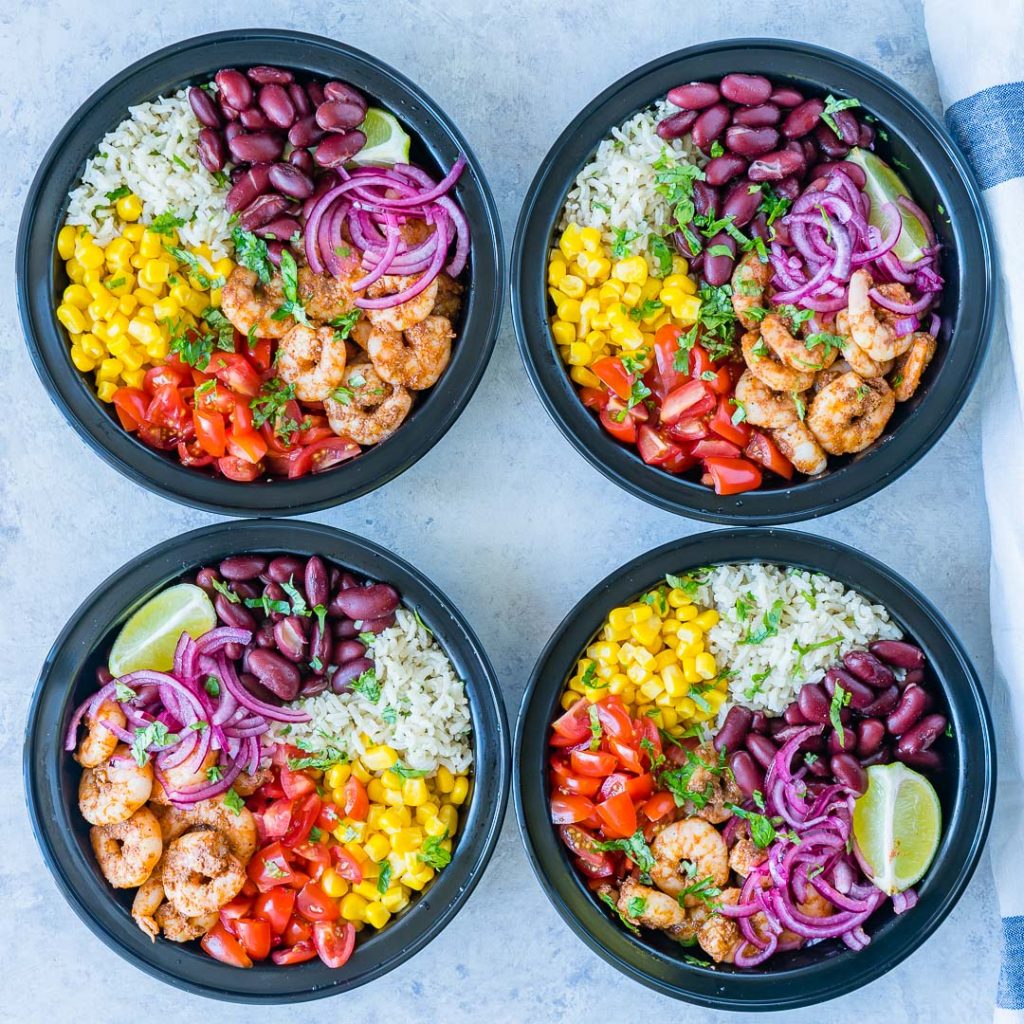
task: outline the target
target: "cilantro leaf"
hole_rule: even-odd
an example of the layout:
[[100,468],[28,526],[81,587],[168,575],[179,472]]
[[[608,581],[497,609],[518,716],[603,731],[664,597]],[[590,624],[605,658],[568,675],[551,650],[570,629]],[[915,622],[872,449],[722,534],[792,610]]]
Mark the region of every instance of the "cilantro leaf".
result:
[[351,684],[352,691],[358,694],[366,700],[375,704],[380,700],[381,692],[381,686],[376,677],[375,670],[371,668],[365,671],[355,680]]
[[224,803],[227,808],[232,811],[235,815],[239,815],[244,806],[244,802],[240,795],[236,792],[234,788],[229,788],[224,795]]
[[827,95],[824,109],[819,116],[836,135],[841,137],[834,115],[843,110],[861,106],[861,102],[855,98],[838,99],[831,95]]
[[235,248],[235,258],[238,263],[247,269],[257,274],[260,283],[265,285],[269,283],[274,273],[274,267],[270,260],[268,247],[266,242],[252,233],[236,226],[232,232],[232,238]]
[[850,703],[852,694],[844,689],[841,684],[836,683],[830,706],[829,718],[837,737],[840,747],[845,748],[845,730],[841,718],[841,710]]
[[451,854],[441,844],[449,837],[446,829],[442,837],[427,836],[417,854],[417,859],[439,872],[451,862]]

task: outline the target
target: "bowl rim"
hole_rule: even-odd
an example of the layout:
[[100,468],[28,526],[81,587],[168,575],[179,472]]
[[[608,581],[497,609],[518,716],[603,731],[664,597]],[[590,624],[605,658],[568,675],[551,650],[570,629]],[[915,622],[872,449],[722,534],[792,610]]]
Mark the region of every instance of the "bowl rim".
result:
[[[924,943],[954,908],[978,866],[992,820],[997,771],[995,735],[988,702],[969,657],[947,621],[918,588],[884,564],[849,545],[793,530],[739,527],[693,534],[646,551],[609,573],[577,601],[555,629],[538,658],[518,709],[513,748],[513,799],[520,836],[537,880],[562,919],[587,947],[625,975],[658,992],[686,1002],[715,1009],[757,1011],[793,1009],[820,1003],[854,991],[888,972]],[[898,594],[903,608],[886,607],[894,619],[901,620],[907,608],[926,623],[943,656],[956,668],[957,678],[940,677],[953,716],[961,716],[951,705],[954,691],[977,735],[967,733],[958,719],[955,734],[961,766],[969,748],[975,773],[971,804],[964,803],[965,774],[959,775],[952,815],[929,873],[943,869],[943,892],[884,934],[885,950],[870,946],[855,955],[849,950],[805,966],[772,972],[722,974],[673,961],[674,977],[667,977],[665,957],[633,938],[596,905],[570,867],[548,817],[546,780],[526,777],[528,767],[525,746],[537,746],[542,759],[546,757],[546,740],[533,734],[538,705],[553,703],[584,643],[573,646],[569,633],[583,634],[588,621],[595,630],[613,602],[630,598],[661,575],[654,570],[670,559],[673,573],[704,565],[737,562],[805,565],[813,570],[822,562],[836,566],[821,570],[852,589],[867,591],[866,577]],[[964,858],[950,868],[946,859],[965,822],[970,837],[963,842]],[[714,549],[711,558],[701,556],[707,548]],[[659,978],[645,967],[662,970]]]
[[[782,38],[739,37],[710,41],[670,52],[626,73],[588,102],[551,144],[527,190],[514,233],[510,261],[512,319],[520,355],[543,407],[570,444],[585,460],[626,491],[667,511],[712,523],[763,525],[791,523],[824,515],[863,500],[906,472],[929,451],[953,422],[975,386],[990,345],[999,287],[991,224],[975,175],[943,124],[908,91],[884,73],[851,56],[818,45]],[[565,182],[552,169],[573,140],[626,89],[680,65],[683,79],[692,60],[727,57],[740,61],[739,69],[771,75],[770,62],[784,57],[833,70],[874,90],[904,116],[915,119],[920,133],[903,136],[938,191],[954,186],[965,194],[966,203],[955,208],[946,203],[951,227],[958,239],[969,232],[974,253],[960,277],[966,282],[981,282],[982,288],[961,288],[955,332],[949,341],[950,357],[960,360],[940,381],[933,379],[914,412],[915,425],[907,422],[855,462],[817,479],[805,479],[795,486],[753,491],[737,496],[720,496],[697,482],[646,466],[635,452],[596,429],[593,417],[585,411],[561,361],[554,355],[547,323],[546,283],[537,269],[539,253],[546,253],[566,195],[575,176],[612,125],[609,121]],[[932,148],[950,177],[941,188],[935,159],[924,160],[917,150],[922,141]],[[916,426],[913,451],[897,456],[895,449],[908,447],[908,431]],[[946,399],[942,411],[926,402],[929,397]],[[538,322],[535,300],[540,293],[544,311]],[[873,477],[862,470],[849,472],[867,464],[876,468]],[[776,76],[799,75],[789,68]]]
[[[375,542],[326,525],[292,520],[254,519],[216,523],[164,541],[134,557],[99,584],[71,615],[44,660],[28,711],[23,761],[27,808],[34,837],[55,883],[75,914],[108,948],[153,978],[193,994],[232,1002],[264,1005],[306,1001],[352,990],[391,971],[419,952],[451,922],[481,880],[501,834],[511,785],[510,732],[499,682],[477,635],[451,600],[412,565]],[[78,848],[63,817],[59,766],[63,753],[63,726],[70,709],[77,676],[63,671],[69,661],[82,668],[103,639],[147,594],[208,557],[221,557],[244,550],[317,553],[369,576],[390,573],[405,596],[407,586],[420,591],[419,607],[429,600],[437,610],[427,611],[449,657],[466,682],[474,725],[473,789],[450,865],[405,914],[358,945],[387,945],[379,959],[356,971],[358,955],[336,973],[316,961],[283,969],[268,962],[255,968],[270,971],[271,991],[245,991],[245,980],[255,973],[228,967],[161,938],[153,947],[140,942],[140,949],[156,951],[152,961],[123,946],[120,935],[134,935],[132,919],[118,917],[110,930],[90,912],[90,898],[73,885],[68,875],[78,875]],[[406,936],[421,906],[428,925]],[[191,970],[185,952],[193,952],[192,966],[205,980],[181,976]],[[112,889],[96,886],[112,905]],[[223,983],[237,978],[237,989]],[[47,713],[59,721],[43,721]]]
[[[493,354],[504,306],[506,281],[503,233],[495,201],[481,163],[452,119],[425,91],[383,60],[346,43],[309,33],[277,28],[242,28],[185,38],[139,58],[95,89],[65,123],[47,150],[30,185],[21,216],[15,253],[16,289],[21,326],[32,363],[50,399],[89,448],[120,473],[146,489],[182,504],[226,515],[272,517],[314,512],[353,500],[394,479],[430,451],[452,427],[473,397]],[[129,89],[147,94],[160,74],[170,78],[161,91],[178,87],[200,71],[182,72],[207,53],[211,74],[217,64],[242,64],[269,57],[274,46],[304,52],[304,62],[287,58],[280,63],[312,70],[349,65],[387,89],[390,95],[373,94],[376,100],[405,117],[410,132],[438,164],[463,152],[468,165],[456,187],[478,208],[464,311],[463,345],[456,346],[448,370],[413,411],[416,434],[401,430],[337,470],[292,480],[278,479],[242,484],[205,475],[149,449],[117,424],[76,368],[70,363],[67,338],[50,302],[52,269],[43,284],[33,286],[34,269],[51,256],[69,191],[80,181],[81,163],[64,175],[57,169],[68,142],[81,134],[81,122],[95,114],[114,92]],[[51,178],[68,179],[68,189],[44,210],[40,206]],[[110,125],[93,134],[87,148],[92,154]],[[127,96],[118,108],[122,119],[138,97]]]

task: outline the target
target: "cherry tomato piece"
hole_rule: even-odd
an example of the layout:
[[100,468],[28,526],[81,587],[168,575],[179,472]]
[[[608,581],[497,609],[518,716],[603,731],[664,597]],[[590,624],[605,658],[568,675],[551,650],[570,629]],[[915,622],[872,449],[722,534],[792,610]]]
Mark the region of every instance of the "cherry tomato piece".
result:
[[317,921],[313,927],[313,942],[317,953],[325,965],[331,968],[340,968],[348,961],[354,949],[356,935],[354,925],[347,921]]
[[555,825],[571,824],[585,820],[594,814],[595,806],[593,802],[586,797],[556,793],[551,798],[550,804],[551,820]]
[[346,782],[344,788],[345,804],[344,808],[345,816],[358,821],[365,820],[369,810],[369,800],[363,782],[351,775]]
[[614,838],[627,838],[635,832],[637,827],[636,811],[632,799],[626,791],[614,795],[596,805],[596,813],[601,820],[605,833]]
[[293,890],[278,887],[257,895],[253,904],[253,915],[269,923],[272,933],[277,936],[283,935],[284,931],[293,912],[296,896]]
[[310,881],[299,891],[296,902],[297,911],[309,921],[332,921],[337,919],[340,913],[337,901],[328,896],[317,882]]
[[305,962],[316,958],[317,952],[311,939],[298,942],[291,946],[275,950],[271,954],[271,958],[274,963],[280,965],[287,965]]
[[201,941],[201,947],[210,956],[232,966],[243,968],[252,968],[252,960],[238,940],[230,934],[221,922],[217,922],[204,936]]
[[755,430],[752,435],[745,449],[744,453],[748,458],[788,480],[793,478],[794,466],[768,435]]
[[241,918],[235,921],[235,929],[238,940],[248,955],[252,960],[263,960],[270,954],[272,936],[270,924],[264,920],[252,918]]
[[760,468],[747,460],[740,458],[706,458],[703,463],[712,480],[716,494],[729,495],[756,489],[762,484],[762,474]]

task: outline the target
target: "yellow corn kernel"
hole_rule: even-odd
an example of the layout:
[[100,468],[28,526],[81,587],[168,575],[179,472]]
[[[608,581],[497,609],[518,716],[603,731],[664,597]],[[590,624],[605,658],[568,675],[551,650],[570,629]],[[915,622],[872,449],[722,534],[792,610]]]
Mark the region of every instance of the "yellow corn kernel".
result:
[[685,273],[674,272],[664,279],[663,285],[680,289],[685,294],[696,294],[697,288],[695,281]]
[[682,697],[676,704],[676,710],[683,721],[692,719],[697,709],[695,702],[690,697]]
[[116,211],[119,218],[124,221],[131,222],[137,221],[141,215],[142,211],[142,201],[134,194],[130,194],[117,200],[116,205]]
[[122,236],[114,239],[109,243],[104,252],[106,263],[111,270],[122,270],[131,266],[130,260],[136,249],[130,240]]
[[384,771],[391,768],[398,760],[398,754],[393,748],[384,744],[369,747],[362,755],[361,759],[368,769],[375,771]]
[[133,338],[144,345],[153,344],[162,339],[159,327],[155,324],[144,319],[137,317],[129,321],[127,333]]
[[643,343],[643,335],[638,325],[632,322],[612,326],[609,332],[610,339],[615,344],[632,351],[640,347]]
[[402,883],[417,891],[422,890],[433,878],[435,874],[434,869],[426,865],[421,865],[417,871],[407,871],[401,877]]
[[458,828],[458,813],[455,807],[451,804],[445,804],[440,809],[438,816],[439,820],[443,823],[449,837],[455,836]]
[[429,793],[426,783],[423,778],[411,778],[404,781],[401,788],[402,799],[404,804],[409,807],[416,807],[426,802],[429,797]]
[[428,836],[439,838],[446,834],[446,827],[439,814],[422,823],[423,831]]
[[121,358],[131,347],[131,343],[128,337],[122,336],[111,338],[108,336],[106,340],[107,349],[111,355]]
[[682,665],[684,678],[687,683],[692,685],[701,681],[701,677],[696,670],[695,661],[695,657],[685,655],[682,659]]
[[581,313],[579,301],[567,298],[558,305],[557,310],[558,319],[573,324],[578,324],[581,320]]
[[325,786],[332,790],[342,788],[347,781],[351,773],[351,766],[346,763],[336,763],[327,769],[324,778]]
[[109,290],[105,290],[105,294],[96,297],[89,305],[87,310],[90,316],[95,320],[105,320],[110,318],[117,312],[118,306],[118,298],[110,294]]
[[162,335],[159,339],[145,346],[145,350],[149,358],[155,362],[162,362],[168,357],[170,349],[167,338]]
[[118,386],[113,380],[104,380],[97,385],[97,395],[101,401],[108,402],[112,402],[114,394],[118,390]]
[[145,260],[151,260],[160,257],[164,251],[162,237],[156,233],[147,229],[143,233],[142,237],[138,245],[138,253]]
[[707,609],[699,614],[693,621],[695,625],[706,631],[710,629],[720,621],[720,614],[714,609]]
[[143,366],[134,370],[126,371],[122,374],[122,378],[127,386],[142,389],[145,382],[146,368]]
[[699,613],[697,606],[692,605],[685,605],[676,609],[675,614],[676,619],[682,623],[688,623],[696,619]]
[[655,661],[655,657],[646,646],[634,646],[633,659],[634,663],[649,672],[653,670]]
[[129,223],[123,227],[121,234],[125,238],[129,240],[133,245],[137,245],[141,240],[145,231],[145,227],[141,224],[135,223]]
[[632,283],[626,285],[622,298],[623,303],[628,307],[633,307],[639,304],[642,298],[642,286],[636,283]]
[[572,323],[561,320],[554,320],[551,327],[553,336],[557,345],[569,345],[575,340],[576,334],[575,328]]
[[87,269],[97,269],[104,265],[105,258],[103,249],[93,243],[90,243],[76,248],[75,257],[81,265]]
[[703,638],[703,630],[694,622],[682,623],[677,630],[677,638],[680,644],[689,645]]
[[573,366],[570,371],[570,378],[577,384],[584,387],[599,388],[601,383],[594,373],[585,367]]
[[159,295],[149,289],[143,287],[139,287],[132,293],[140,306],[151,307],[155,305],[159,300]]
[[559,285],[560,290],[568,297],[572,299],[582,299],[585,293],[586,289],[584,281],[578,276],[570,274],[566,274],[562,279]]
[[116,381],[124,368],[120,360],[115,358],[108,358],[101,361],[97,371],[97,380],[105,382],[111,382]]
[[414,819],[417,824],[422,825],[436,816],[439,810],[439,804],[432,800],[428,801],[415,807],[414,812]]
[[156,287],[162,285],[166,282],[169,271],[167,264],[161,259],[149,259],[142,268],[139,275],[139,280],[149,287]]
[[369,859],[376,863],[382,861],[390,853],[391,845],[388,839],[384,834],[378,832],[371,835],[363,847],[364,851]]
[[686,592],[679,588],[672,588],[669,592],[667,596],[668,603],[671,608],[676,609],[686,606],[692,605],[692,600]]
[[570,365],[579,366],[584,366],[589,364],[593,358],[593,353],[591,348],[585,341],[574,341],[569,347],[568,361]]
[[117,335],[111,336],[109,329],[109,323],[105,321],[91,321],[90,325],[92,334],[105,345]]
[[368,901],[356,892],[349,892],[341,899],[340,906],[341,915],[346,920],[355,922],[363,920],[365,910],[368,905]]
[[700,299],[694,295],[689,295],[679,302],[671,305],[672,315],[684,324],[691,324],[696,322],[700,311]]
[[154,314],[157,320],[173,320],[177,318],[180,312],[180,308],[177,302],[168,296],[159,300],[152,306]]
[[332,868],[327,868],[321,877],[320,884],[328,896],[338,900],[347,893],[349,889],[348,883]]
[[648,700],[654,700],[665,691],[661,680],[657,677],[652,677],[639,686],[639,692],[642,697]]
[[611,273],[613,277],[626,283],[641,286],[645,283],[648,277],[648,266],[646,260],[643,256],[634,256],[616,262],[612,267]]
[[643,667],[637,664],[632,664],[626,670],[626,674],[629,679],[634,685],[639,686],[651,678],[651,673]]
[[393,834],[403,827],[403,820],[398,808],[390,807],[380,816],[379,826],[381,830],[389,834]]
[[438,792],[444,794],[451,793],[454,787],[455,780],[455,776],[446,766],[442,765],[438,768],[435,780],[435,784]]
[[654,669],[660,672],[664,670],[667,666],[678,664],[678,658],[676,654],[673,650],[666,648],[657,655],[654,662]]
[[119,311],[126,316],[131,316],[139,306],[138,300],[134,294],[127,294],[120,297],[118,303]]
[[561,695],[559,703],[563,710],[569,710],[579,698],[579,693],[573,692],[571,690],[567,690]]
[[580,240],[584,249],[589,252],[594,253],[598,252],[601,247],[601,233],[597,228],[589,226],[584,228],[580,231]]
[[368,798],[375,803],[383,803],[386,797],[387,791],[386,787],[381,779],[373,778],[366,785]]
[[86,288],[80,284],[72,283],[65,288],[62,297],[62,304],[66,305],[70,305],[84,310],[92,300],[92,296]]
[[600,641],[588,647],[586,652],[588,657],[595,661],[604,662],[617,662],[618,656],[621,648],[619,644],[608,641]]
[[577,224],[572,223],[564,231],[559,241],[558,246],[564,256],[569,260],[583,249],[583,241],[581,235],[581,230]]
[[137,370],[143,366],[147,361],[147,355],[144,350],[137,348],[133,348],[129,346],[127,350],[120,355],[121,360],[124,365],[126,373]]
[[630,685],[629,678],[625,673],[617,672],[608,681],[608,687],[609,693],[621,696]]
[[704,695],[706,702],[710,705],[712,713],[716,713],[726,698],[726,694],[722,690],[713,689],[707,691]]
[[370,773],[360,759],[356,759],[351,765],[351,774],[365,785],[370,781],[371,777]]
[[65,267],[66,272],[70,280],[75,283],[82,283],[86,270],[76,259],[71,259],[66,262]]
[[669,638],[675,636],[676,633],[680,624],[678,620],[673,617],[670,617],[663,620],[661,624],[661,630],[664,637]]
[[661,678],[665,691],[673,697],[683,696],[689,691],[690,685],[684,677],[684,671],[679,664],[671,664],[662,669]]
[[651,617],[647,622],[635,624],[631,629],[631,634],[638,642],[646,647],[653,644],[660,636],[660,621],[655,617]]
[[670,729],[677,725],[679,721],[679,716],[677,710],[672,706],[663,706],[661,709],[662,722],[663,728]]
[[78,344],[84,353],[94,360],[103,358],[107,350],[103,342],[92,333],[85,333],[80,336]]
[[717,677],[717,666],[714,657],[709,653],[703,652],[696,655],[695,660],[695,670],[702,680],[709,680]]
[[167,279],[171,285],[169,292],[169,297],[174,299],[182,307],[186,307],[192,295],[192,291],[186,282],[176,279],[177,283],[171,282],[171,276]]
[[608,691],[607,687],[603,686],[601,687],[592,687],[588,689],[585,695],[585,699],[590,703],[595,703],[601,700],[608,695]]
[[73,345],[70,350],[70,355],[72,362],[77,369],[83,372],[91,372],[96,366],[96,360],[92,358],[79,346]]
[[213,263],[213,270],[216,275],[227,279],[235,268],[235,263],[229,258],[225,257]]
[[70,225],[65,225],[59,232],[57,238],[57,250],[62,260],[69,260],[74,256],[77,237],[77,229]]
[[391,916],[391,912],[380,902],[375,900],[369,903],[364,912],[364,918],[366,923],[377,929],[383,928],[387,923]]
[[74,305],[63,303],[57,307],[56,314],[59,321],[71,334],[82,334],[88,327],[86,317],[82,310]]
[[657,298],[662,287],[662,282],[658,279],[653,277],[649,277],[642,286],[642,298],[645,300],[653,300]]
[[558,258],[554,258],[549,262],[548,269],[548,284],[555,288],[559,287],[560,283],[567,273],[567,265],[564,259]]
[[397,791],[401,791],[403,780],[396,772],[386,769],[380,777],[380,781],[386,789]]
[[410,827],[402,829],[392,837],[392,847],[396,853],[406,854],[413,853],[421,848],[423,843],[424,833],[420,827]]
[[389,910],[393,914],[398,912],[408,905],[409,901],[409,897],[406,889],[400,885],[389,887],[389,888],[380,898],[381,904]]

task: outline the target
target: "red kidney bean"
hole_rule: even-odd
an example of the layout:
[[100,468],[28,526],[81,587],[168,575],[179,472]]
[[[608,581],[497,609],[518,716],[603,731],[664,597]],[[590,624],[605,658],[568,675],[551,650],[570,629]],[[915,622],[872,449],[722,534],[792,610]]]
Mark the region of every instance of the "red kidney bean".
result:
[[862,711],[867,716],[883,717],[887,716],[897,707],[900,697],[900,689],[896,684],[881,692],[874,702]]
[[313,107],[308,96],[302,86],[293,82],[287,85],[287,91],[295,110],[297,118],[303,118],[307,117],[313,113]]
[[702,181],[696,181],[693,185],[693,200],[695,211],[698,215],[714,217],[719,197],[718,190],[711,185]]
[[341,165],[354,156],[362,149],[366,141],[364,133],[356,129],[346,131],[339,131],[333,133],[318,144],[314,156],[315,161],[322,167],[333,167]]
[[216,104],[209,94],[203,89],[199,87],[191,87],[188,92],[188,98],[192,111],[201,124],[209,128],[220,128],[222,120]]
[[749,710],[738,705],[734,705],[728,712],[714,740],[714,748],[718,751],[724,750],[733,751],[741,747],[751,722],[752,715]]
[[902,754],[915,754],[928,750],[945,729],[948,721],[943,714],[928,714],[901,736],[896,746],[896,752],[897,758]]
[[394,612],[388,614],[374,619],[364,620],[359,620],[359,631],[364,632],[377,634],[395,624],[396,616]]
[[793,702],[788,705],[784,711],[782,716],[788,725],[807,725],[808,721],[801,711],[798,702]]
[[772,240],[770,230],[767,223],[767,218],[764,212],[756,215],[750,226],[749,231],[752,236],[762,238],[767,242]]
[[274,693],[262,685],[254,674],[250,672],[244,672],[239,675],[240,682],[246,690],[258,699],[276,706],[282,705],[283,701]]
[[340,586],[342,575],[341,570],[335,566],[331,566],[329,572],[329,581],[330,591],[333,593]]
[[770,767],[778,751],[776,744],[770,738],[754,733],[748,733],[745,742],[748,751],[759,764],[766,770]]
[[327,568],[323,560],[318,556],[314,555],[307,560],[304,570],[304,587],[308,603],[312,606],[327,605],[330,595]]
[[114,678],[112,674],[106,666],[101,666],[96,669],[95,675],[97,682],[101,687],[106,685],[113,681]]
[[830,720],[830,700],[821,684],[812,682],[804,684],[799,692],[797,700],[801,713],[807,721],[824,725],[828,724]]
[[782,132],[787,138],[796,139],[808,134],[814,129],[825,106],[824,102],[817,98],[811,98],[792,109],[782,123]]
[[316,108],[315,117],[317,124],[326,131],[336,132],[358,127],[362,122],[365,115],[365,108],[353,102],[345,100],[333,100],[325,102]]
[[757,765],[749,753],[739,749],[730,756],[729,765],[738,786],[746,798],[751,798],[754,792],[763,790],[764,780],[764,773]]
[[[310,630],[309,649],[309,661],[314,672],[325,673],[329,664],[332,660],[334,646],[332,633],[329,628],[321,628],[319,621],[314,621]],[[318,670],[314,665],[320,665]]]
[[290,241],[297,233],[301,234],[302,229],[299,221],[292,217],[277,217],[268,223],[252,230],[258,237],[269,240]]
[[[287,606],[289,603],[287,594],[280,585],[275,582],[271,582],[264,587],[264,596],[270,601],[276,604],[282,602]],[[273,622],[277,622],[284,618],[287,612],[271,611],[269,617]]]
[[804,161],[805,169],[800,173],[805,173],[806,166],[818,160],[819,156],[817,149],[813,141],[809,138],[805,138],[800,140],[791,140],[786,147],[797,151],[797,146]]
[[248,131],[259,131],[271,128],[273,126],[261,109],[253,107],[245,111],[241,112],[239,120],[242,126]]
[[779,133],[775,128],[771,127],[756,128],[739,125],[733,125],[726,130],[725,141],[726,146],[735,153],[747,158],[758,156],[771,151],[775,148],[779,140]]
[[763,197],[760,189],[753,188],[748,180],[741,180],[734,185],[728,193],[722,208],[722,216],[732,216],[734,225],[738,228],[742,228],[752,220]]
[[861,148],[873,148],[876,135],[876,131],[873,126],[866,124],[860,124],[858,134],[857,145]]
[[892,671],[873,654],[868,651],[850,651],[843,656],[843,664],[850,673],[864,682],[877,689],[887,688],[896,680]]
[[770,101],[780,107],[787,108],[791,108],[799,106],[804,100],[802,93],[795,89],[787,87],[781,87],[774,90],[769,98]]
[[869,646],[869,651],[878,658],[892,666],[909,670],[923,668],[925,661],[924,655],[920,648],[907,642],[895,640],[880,640],[872,642]]
[[745,171],[748,161],[743,157],[735,153],[726,153],[719,157],[712,158],[705,166],[705,173],[708,184],[714,186],[720,186]]
[[243,600],[258,597],[260,592],[258,587],[252,582],[242,581],[236,581],[229,584],[230,590]]
[[332,170],[327,170],[315,179],[315,186],[313,195],[304,201],[303,206],[303,216],[308,217],[317,199],[323,195],[338,183],[337,173]]
[[[723,285],[730,280],[733,271],[736,248],[735,241],[724,231],[718,233],[708,240],[705,252],[703,275],[708,284],[715,286]],[[729,252],[712,254],[710,250],[714,247],[724,246]]]
[[843,752],[835,754],[831,758],[829,766],[832,773],[838,782],[855,793],[860,794],[865,792],[867,788],[867,775],[855,757],[851,754]]
[[219,592],[214,600],[214,604],[217,615],[224,624],[234,628],[252,630],[256,628],[256,620],[249,610],[239,603],[233,603],[224,595]]
[[314,190],[314,183],[311,177],[289,163],[274,163],[270,169],[269,179],[274,188],[285,195],[299,199],[305,199],[312,195]]
[[697,110],[682,110],[663,119],[658,123],[656,130],[659,137],[665,140],[672,140],[683,137],[691,128],[698,115]]
[[892,753],[888,747],[883,745],[880,749],[873,754],[866,757],[861,757],[861,763],[864,768],[868,767],[874,764],[887,764],[892,762]]
[[341,640],[336,644],[334,653],[337,660],[338,664],[344,664],[356,658],[364,657],[366,650],[365,645],[357,640],[346,639],[348,640]]
[[286,197],[275,194],[265,194],[257,197],[239,216],[239,222],[242,228],[248,231],[255,231],[279,216],[290,206],[289,201]]
[[840,140],[848,146],[853,146],[857,144],[860,133],[860,126],[856,116],[851,110],[846,109],[835,112],[832,116],[838,130],[836,134]]
[[274,626],[274,637],[277,648],[285,657],[294,662],[298,662],[304,659],[307,639],[306,634],[306,622],[301,616],[291,615],[285,617]]
[[289,163],[300,170],[304,174],[308,176],[311,180],[315,171],[315,164],[311,153],[306,149],[301,149],[297,148],[292,151],[287,158]]
[[[845,725],[841,733],[834,731],[829,734],[828,741],[828,749],[830,753],[834,754],[846,751],[851,752],[856,749],[857,740],[857,736],[853,729]],[[842,736],[842,742],[840,742],[840,736]]]
[[246,581],[255,579],[263,572],[267,565],[267,559],[257,554],[232,556],[222,560],[219,566],[220,575],[226,580],[235,581]]
[[834,160],[842,160],[849,152],[849,148],[826,123],[820,121],[813,131],[815,141],[822,152],[828,157]]
[[317,82],[311,81],[305,84],[305,89],[313,108],[315,108],[323,102],[325,97],[324,88]]
[[886,718],[886,726],[890,733],[896,736],[901,736],[915,725],[925,711],[926,695],[924,690],[916,684],[911,684],[904,689],[895,710]]
[[896,752],[896,758],[900,761],[912,768],[932,774],[940,772],[943,768],[943,762],[941,757],[935,750],[923,750],[914,752]]
[[778,196],[788,199],[792,201],[798,197],[803,187],[799,179],[793,176],[789,176],[776,182],[771,186],[774,193]]
[[731,115],[730,108],[724,104],[718,103],[703,111],[694,122],[691,133],[691,137],[695,145],[706,153],[710,150],[712,143],[719,138],[729,123]]
[[243,132],[230,139],[228,143],[228,147],[234,160],[253,164],[267,162],[273,162],[279,159],[282,153],[284,144],[282,139],[279,135],[269,132]]
[[286,85],[294,81],[294,75],[289,71],[272,66],[258,65],[248,69],[247,74],[250,80],[260,85],[272,84]]
[[315,145],[322,139],[325,133],[318,125],[313,115],[307,115],[296,121],[288,131],[288,140],[293,146],[304,148]]
[[332,632],[336,640],[339,641],[356,637],[360,631],[356,626],[354,620],[346,618],[332,619]]
[[776,738],[782,733],[792,731],[790,726],[783,717],[773,717],[768,720],[767,728],[766,732],[768,736]]
[[734,111],[732,117],[733,124],[757,128],[777,125],[781,117],[781,111],[777,105],[769,102],[755,106],[747,107]]
[[382,617],[395,611],[399,602],[398,592],[388,584],[377,583],[368,586],[340,590],[334,597],[330,607],[332,612],[337,615],[344,615],[354,620],[367,620]]
[[197,149],[200,162],[210,173],[216,173],[222,170],[227,160],[227,154],[223,136],[220,131],[209,128],[203,128],[199,133],[197,141]]
[[767,729],[769,720],[767,715],[761,711],[757,711],[753,714],[749,730],[758,733],[764,733]]
[[710,107],[718,102],[721,96],[718,86],[712,83],[704,82],[694,82],[672,88],[667,95],[668,102],[676,106],[688,110],[700,110]]
[[235,120],[226,125],[223,133],[226,144],[228,142],[233,138],[242,133],[245,130],[239,121]]
[[289,92],[282,84],[271,83],[262,86],[259,92],[258,103],[266,118],[274,125],[282,129],[289,129],[296,119],[297,112]]
[[251,652],[248,659],[248,669],[258,677],[260,683],[283,700],[288,701],[295,699],[299,690],[301,678],[298,668],[278,652],[267,649],[258,649]]
[[912,683],[923,684],[925,674],[923,669],[910,669],[906,671],[902,680],[898,681],[901,688]]
[[220,582],[220,578],[216,570],[211,567],[203,567],[197,572],[195,580],[196,585],[202,589],[212,598],[217,592],[214,586],[214,582]]
[[302,698],[310,698],[318,696],[327,690],[329,683],[325,674],[318,675],[314,674],[306,677],[303,681],[300,688],[299,695]]
[[280,584],[290,582],[296,577],[303,578],[305,564],[302,558],[288,555],[274,557],[266,567],[267,574],[273,582]]
[[265,619],[259,626],[255,634],[255,642],[258,647],[267,648],[272,648],[276,646],[276,641],[274,635],[274,622],[270,619]]
[[820,757],[815,757],[810,763],[804,762],[810,774],[822,779],[830,778],[830,774],[828,760]]
[[251,104],[253,99],[253,89],[247,78],[239,71],[232,69],[223,69],[216,73],[214,80],[221,96],[227,104],[238,111],[246,110]]
[[857,752],[862,757],[869,757],[875,753],[882,747],[886,733],[885,725],[882,721],[872,718],[867,718],[857,723]]
[[720,90],[722,95],[733,102],[746,106],[755,106],[768,100],[772,92],[772,86],[769,80],[763,76],[739,73],[729,73],[720,81]]
[[326,101],[339,101],[350,102],[362,107],[364,114],[367,107],[367,102],[365,98],[358,90],[344,82],[333,80],[323,84],[323,96]]
[[805,164],[802,155],[786,149],[769,153],[753,161],[748,168],[748,176],[751,181],[777,181],[801,171]]
[[221,100],[218,105],[222,118],[228,122],[228,128],[232,124],[237,123],[240,116],[240,112]]
[[844,670],[834,666],[827,670],[823,685],[830,698],[834,693],[836,685],[841,685],[845,692],[849,694],[849,706],[857,710],[863,710],[873,703],[877,695],[873,690]]
[[340,693],[348,692],[351,688],[351,684],[365,672],[373,668],[373,663],[370,659],[363,657],[348,662],[337,669],[331,678],[330,683],[333,692]]

